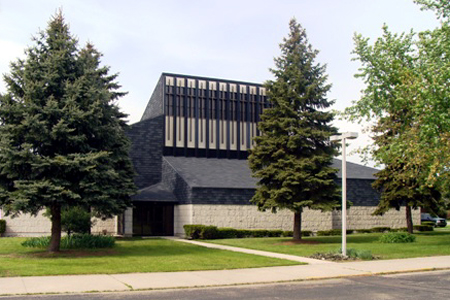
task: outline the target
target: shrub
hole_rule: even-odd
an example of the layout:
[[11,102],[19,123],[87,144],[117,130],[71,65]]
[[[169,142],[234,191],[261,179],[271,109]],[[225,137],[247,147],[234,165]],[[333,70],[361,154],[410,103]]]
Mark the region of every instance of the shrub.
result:
[[359,233],[372,233],[372,230],[370,229],[357,229],[356,232]]
[[200,234],[202,230],[205,225],[193,224],[188,224],[183,226],[183,229],[184,227],[186,237],[190,239],[198,239],[200,238]]
[[[342,230],[340,229],[330,229],[332,230],[319,231],[317,232],[317,236],[338,236],[342,234]],[[350,229],[346,231],[347,234],[351,234],[355,231]]]
[[280,237],[282,235],[283,231],[281,230],[269,230],[268,232],[268,236],[271,237]]
[[200,239],[217,239],[218,237],[218,228],[215,226],[203,226],[203,227],[200,232]]
[[436,223],[435,225],[435,222],[431,221],[425,221],[420,223],[422,224],[420,225],[423,225],[435,227]]
[[0,219],[0,236],[1,236],[5,233],[6,229],[6,220],[2,219]]
[[[115,243],[115,238],[111,236],[98,235],[82,234],[74,234],[70,236],[65,236],[61,238],[61,249],[84,249],[107,248],[112,248]],[[25,240],[22,244],[22,246],[34,248],[46,248],[49,246],[51,237],[37,237]]]
[[86,234],[90,232],[90,229],[93,224],[91,220],[91,213],[84,208],[79,206],[69,207],[62,210],[61,215],[61,221],[62,231],[66,232],[69,236],[73,233]]
[[218,228],[218,237],[222,239],[228,239],[237,238],[239,237],[238,230],[233,228]]
[[388,232],[379,237],[379,241],[382,243],[408,243],[415,242],[416,238],[415,236],[410,234],[406,232]]
[[252,233],[251,236],[254,237],[267,237],[268,235],[269,230],[268,232],[268,230],[258,229],[256,230],[252,230],[251,233]]
[[[357,250],[352,248],[348,248],[346,252],[348,257],[356,259],[368,260],[372,260],[374,258],[370,250]],[[342,253],[342,250],[340,250],[340,253]]]
[[252,236],[252,230],[242,229],[238,230],[237,231],[237,238],[248,238]]
[[413,229],[421,232],[429,231],[433,231],[434,230],[434,226],[422,225],[415,225],[414,224]]
[[282,236],[285,237],[293,237],[293,231],[283,231]]
[[302,236],[306,237],[311,236],[312,236],[313,232],[312,234],[312,231],[301,231]]
[[408,231],[407,227],[400,227],[402,228],[397,228],[389,230],[392,232],[408,232]]
[[40,237],[30,238],[24,241],[21,245],[25,247],[36,248],[45,248],[49,246],[51,237],[47,236],[48,237]]
[[390,231],[391,228],[389,227],[375,227],[371,229],[372,232],[377,233],[381,233]]

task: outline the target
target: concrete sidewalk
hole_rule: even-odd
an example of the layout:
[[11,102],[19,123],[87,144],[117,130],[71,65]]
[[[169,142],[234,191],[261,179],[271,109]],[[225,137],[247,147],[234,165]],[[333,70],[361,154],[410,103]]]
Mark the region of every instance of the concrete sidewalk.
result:
[[22,277],[0,278],[0,295],[29,294],[58,293],[73,293],[101,291],[123,291],[199,287],[265,283],[322,279],[355,276],[408,272],[441,269],[450,269],[450,256],[405,259],[338,263],[320,261],[288,255],[216,245],[200,243],[210,247],[255,254],[307,262],[307,265],[227,270],[206,271],[142,273],[104,275],[43,276],[33,277]]

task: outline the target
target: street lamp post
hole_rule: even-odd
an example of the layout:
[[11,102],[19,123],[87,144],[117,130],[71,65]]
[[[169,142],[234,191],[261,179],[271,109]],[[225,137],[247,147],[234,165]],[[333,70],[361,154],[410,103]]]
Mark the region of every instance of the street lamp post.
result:
[[347,222],[346,218],[347,214],[346,209],[347,211],[346,188],[346,180],[347,176],[346,171],[346,139],[355,139],[358,137],[358,133],[354,132],[347,132],[339,135],[334,135],[330,137],[330,141],[335,142],[342,142],[342,254],[345,258],[347,256],[346,245],[346,238]]

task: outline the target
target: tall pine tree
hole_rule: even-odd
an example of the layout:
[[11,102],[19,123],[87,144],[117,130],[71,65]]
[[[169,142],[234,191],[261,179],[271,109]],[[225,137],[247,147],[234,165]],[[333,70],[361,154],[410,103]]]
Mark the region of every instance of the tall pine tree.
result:
[[337,154],[336,146],[329,143],[329,137],[337,133],[337,129],[330,124],[333,119],[333,114],[324,110],[330,107],[334,102],[327,99],[326,95],[331,86],[326,83],[325,67],[315,62],[318,52],[309,44],[305,30],[293,19],[289,23],[290,31],[289,36],[280,44],[281,56],[275,59],[275,68],[270,70],[275,77],[275,81],[267,81],[265,85],[272,107],[265,110],[261,117],[262,121],[257,125],[262,135],[255,138],[256,146],[250,152],[249,161],[254,177],[259,178],[257,191],[251,201],[256,204],[260,210],[270,209],[273,213],[280,209],[288,209],[294,212],[294,240],[301,240],[301,216],[304,208],[325,210],[331,210],[339,206],[340,194],[335,183],[337,170],[331,167],[333,157]]
[[34,38],[35,45],[26,50],[26,58],[11,64],[10,74],[4,76],[8,91],[5,95],[0,95],[0,204],[4,209],[6,214],[17,215],[21,213],[29,213],[35,215],[44,208],[49,209],[51,222],[51,239],[49,251],[59,251],[61,234],[61,210],[68,207],[79,206],[91,208],[93,214],[99,217],[106,218],[122,212],[131,204],[130,196],[135,192],[133,167],[128,155],[129,141],[124,132],[126,125],[123,114],[115,103],[124,93],[116,91],[121,87],[115,82],[117,75],[109,75],[109,68],[100,66],[100,54],[89,44],[79,51],[76,39],[70,33],[60,11],[50,22],[47,29]]

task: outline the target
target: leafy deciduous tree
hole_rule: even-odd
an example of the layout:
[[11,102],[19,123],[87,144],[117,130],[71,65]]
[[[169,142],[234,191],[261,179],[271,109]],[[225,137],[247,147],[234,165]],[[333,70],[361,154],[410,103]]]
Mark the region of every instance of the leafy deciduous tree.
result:
[[450,103],[449,99],[450,89],[450,26],[448,18],[450,14],[450,5],[448,1],[428,0],[418,0],[424,9],[434,9],[441,19],[441,26],[431,31],[396,34],[391,33],[386,25],[383,28],[383,35],[371,46],[368,39],[356,34],[354,55],[363,64],[357,77],[362,78],[366,85],[361,98],[344,112],[350,120],[372,120],[377,124],[371,128],[374,144],[366,148],[367,153],[376,161],[385,165],[386,169],[376,174],[378,178],[374,185],[383,192],[378,212],[384,211],[389,207],[397,207],[399,198],[408,208],[424,206],[436,211],[436,205],[443,205],[440,195],[444,194],[450,178]]

